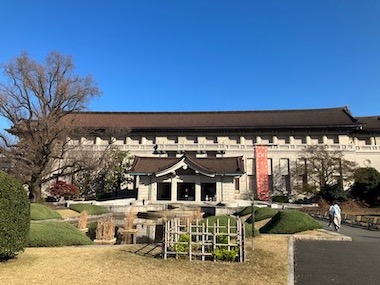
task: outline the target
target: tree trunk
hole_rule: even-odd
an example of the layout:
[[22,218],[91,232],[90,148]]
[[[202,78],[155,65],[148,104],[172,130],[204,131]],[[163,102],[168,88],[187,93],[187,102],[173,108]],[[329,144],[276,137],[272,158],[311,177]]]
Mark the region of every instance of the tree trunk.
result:
[[42,196],[41,189],[42,184],[39,178],[33,176],[29,185],[29,198],[31,202],[37,203],[41,203],[42,201]]

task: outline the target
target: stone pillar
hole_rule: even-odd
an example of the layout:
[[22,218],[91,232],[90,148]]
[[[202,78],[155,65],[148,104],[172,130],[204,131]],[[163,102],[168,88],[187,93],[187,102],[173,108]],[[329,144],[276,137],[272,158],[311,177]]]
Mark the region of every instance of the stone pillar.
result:
[[261,136],[257,136],[256,139],[256,144],[261,144],[262,142]]
[[176,202],[177,200],[177,184],[178,180],[177,177],[173,177],[172,179],[171,177],[171,202]]
[[201,178],[199,174],[196,174],[195,179],[195,202],[201,202]]

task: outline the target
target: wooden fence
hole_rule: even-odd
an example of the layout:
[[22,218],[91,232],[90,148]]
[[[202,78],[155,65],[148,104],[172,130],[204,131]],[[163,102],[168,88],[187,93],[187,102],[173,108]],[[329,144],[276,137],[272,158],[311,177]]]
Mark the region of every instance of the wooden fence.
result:
[[207,260],[217,261],[217,253],[221,251],[231,253],[229,261],[245,262],[245,252],[244,248],[245,232],[244,223],[238,217],[235,223],[231,224],[231,219],[227,219],[227,225],[220,225],[219,218],[214,224],[210,225],[208,220],[191,222],[189,219],[174,218],[165,222],[164,229],[163,247],[162,254],[163,258],[173,257],[178,258],[182,256],[186,256],[191,260],[195,259],[204,261]]
[[[362,215],[343,214],[341,215],[342,223],[350,226],[354,226],[363,227],[372,230],[380,230],[380,216]],[[316,218],[329,220],[329,211],[327,210],[307,210],[305,212]]]

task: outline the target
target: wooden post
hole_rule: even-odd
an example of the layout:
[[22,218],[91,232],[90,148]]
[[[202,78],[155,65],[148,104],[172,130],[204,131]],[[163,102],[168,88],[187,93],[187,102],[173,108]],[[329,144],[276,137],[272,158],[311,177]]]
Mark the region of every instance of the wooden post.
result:
[[217,242],[216,237],[217,233],[216,232],[217,228],[216,230],[216,224],[214,223],[213,239],[213,247],[212,245],[213,253],[213,261],[216,262],[216,254],[215,256],[216,248],[216,240]]
[[205,226],[206,225],[202,224],[202,245],[201,249],[202,257],[202,261],[205,261]]
[[169,221],[166,221],[164,224],[164,239],[163,244],[164,258],[166,261],[167,257],[168,241],[168,233]]
[[227,223],[227,246],[228,244],[227,248],[229,252],[231,250],[230,243],[230,236],[231,232],[230,229],[231,225],[230,222],[230,218],[228,218]]
[[191,226],[190,221],[191,220],[187,219],[187,232],[189,236],[189,240],[188,244],[189,250],[188,248],[189,259],[191,262],[192,258],[192,241]]

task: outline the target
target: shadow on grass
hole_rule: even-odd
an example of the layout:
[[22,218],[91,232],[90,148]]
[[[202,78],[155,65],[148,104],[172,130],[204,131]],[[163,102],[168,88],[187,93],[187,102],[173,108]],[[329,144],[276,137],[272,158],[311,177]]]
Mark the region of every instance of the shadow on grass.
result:
[[139,256],[143,256],[157,258],[161,258],[162,246],[161,244],[155,243],[152,243],[148,244],[138,244],[129,246],[123,250],[129,253],[135,254]]

